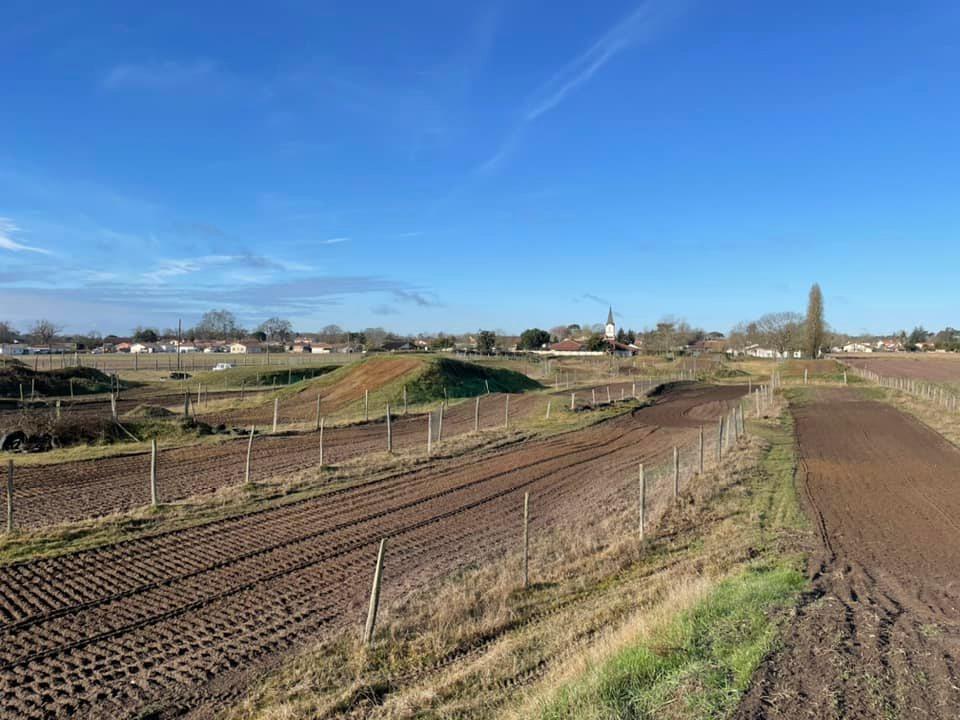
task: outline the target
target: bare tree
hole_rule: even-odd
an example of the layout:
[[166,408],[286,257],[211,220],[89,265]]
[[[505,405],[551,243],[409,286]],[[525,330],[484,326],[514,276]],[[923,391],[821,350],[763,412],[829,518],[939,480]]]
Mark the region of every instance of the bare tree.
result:
[[4,321],[0,321],[0,343],[12,343],[16,338],[18,333],[9,322]]
[[277,317],[272,317],[261,324],[258,328],[258,332],[262,332],[271,341],[278,341],[285,342],[289,340],[293,333],[293,329],[292,324],[288,320]]
[[212,310],[205,313],[196,327],[190,330],[188,334],[198,338],[227,340],[241,337],[244,331],[239,325],[234,314],[226,309]]
[[61,327],[46,319],[40,319],[30,328],[30,335],[36,342],[49,348],[58,333],[62,331]]
[[765,314],[755,322],[755,331],[762,344],[767,344],[782,355],[799,348],[801,342],[803,318],[799,313],[786,311]]
[[339,325],[334,324],[330,324],[321,329],[318,335],[319,339],[323,342],[332,344],[342,342],[344,338],[345,332]]

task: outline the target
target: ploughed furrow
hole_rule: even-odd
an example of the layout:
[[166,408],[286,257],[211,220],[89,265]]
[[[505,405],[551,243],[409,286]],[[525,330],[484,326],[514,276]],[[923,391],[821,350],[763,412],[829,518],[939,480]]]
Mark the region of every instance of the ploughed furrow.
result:
[[[30,528],[91,518],[132,509],[150,503],[148,453],[19,469],[16,474],[17,520],[21,527]],[[245,438],[221,444],[161,450],[158,462],[161,499],[170,501],[213,492],[243,482],[247,442]],[[318,433],[305,433],[292,436],[260,437],[254,440],[252,475],[254,481],[318,466],[321,455]],[[330,465],[386,450],[386,427],[382,418],[366,424],[326,429],[324,435],[323,461]],[[396,416],[392,428],[394,450],[426,449],[427,415]],[[472,399],[447,408],[443,423],[443,438],[451,438],[474,430],[476,407]],[[507,395],[493,394],[480,397],[480,429],[502,428],[505,423]],[[542,396],[512,395],[509,399],[510,418],[515,420],[545,411],[547,399]],[[434,422],[434,439],[439,431],[439,422]],[[621,383],[621,388],[633,389],[630,383]],[[617,396],[616,385],[611,385],[611,393]]]
[[[645,423],[642,410],[592,428],[494,453],[479,453],[443,461],[420,471],[337,491],[312,500],[114,546],[0,569],[0,715],[27,717],[74,714],[101,717],[131,717],[147,707],[191,707],[213,701],[264,660],[338,627],[359,622],[376,546],[382,537],[390,538],[385,583],[385,602],[466,564],[494,559],[520,535],[522,493],[532,493],[534,529],[592,512],[600,516],[613,495],[635,482],[635,463],[665,456],[670,447],[696,435],[685,428],[657,428]],[[676,402],[703,402],[677,392]]]

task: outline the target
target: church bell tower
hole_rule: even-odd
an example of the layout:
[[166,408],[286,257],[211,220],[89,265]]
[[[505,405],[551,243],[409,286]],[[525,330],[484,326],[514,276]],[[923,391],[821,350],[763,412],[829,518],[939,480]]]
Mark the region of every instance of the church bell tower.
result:
[[615,340],[616,334],[616,329],[613,315],[611,306],[608,312],[608,316],[605,327],[605,338],[609,340]]

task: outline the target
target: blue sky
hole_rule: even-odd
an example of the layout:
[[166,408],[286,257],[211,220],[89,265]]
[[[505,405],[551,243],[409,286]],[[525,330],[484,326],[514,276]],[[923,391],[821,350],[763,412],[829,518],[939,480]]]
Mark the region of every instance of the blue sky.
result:
[[768,311],[803,310],[810,283],[823,285],[829,321],[840,330],[886,332],[903,327],[956,325],[960,209],[960,6],[952,2],[605,1],[369,2],[41,3],[5,0],[0,9],[0,317],[23,326],[44,315],[73,330],[126,331],[139,323],[167,326],[195,321],[205,309],[228,307],[250,326],[276,313],[308,331],[333,322],[352,329],[379,325],[405,332],[541,326],[602,321],[611,302],[622,324],[640,329],[670,315],[719,331]]

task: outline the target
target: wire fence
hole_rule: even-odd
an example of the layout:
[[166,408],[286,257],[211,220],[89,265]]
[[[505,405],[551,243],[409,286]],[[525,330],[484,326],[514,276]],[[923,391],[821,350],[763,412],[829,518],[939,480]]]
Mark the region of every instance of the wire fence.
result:
[[842,363],[847,370],[860,378],[887,388],[906,393],[953,413],[960,413],[960,398],[942,386],[914,378],[881,375],[873,371],[850,364]]

